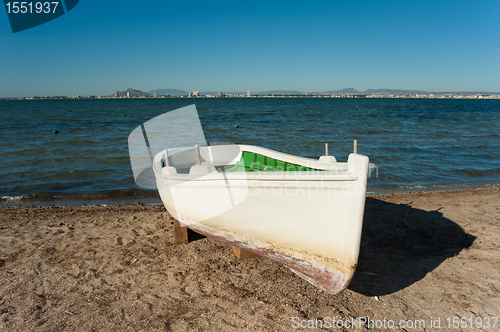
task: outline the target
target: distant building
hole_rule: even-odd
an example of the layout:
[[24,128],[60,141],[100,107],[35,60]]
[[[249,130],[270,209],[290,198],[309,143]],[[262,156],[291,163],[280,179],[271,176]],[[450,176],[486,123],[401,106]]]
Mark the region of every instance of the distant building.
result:
[[130,98],[130,92],[127,92],[127,98]]
[[153,94],[153,97],[156,98],[158,97],[158,93],[156,90]]
[[118,91],[114,93],[114,98],[118,98]]
[[220,90],[218,93],[218,97],[222,97],[222,93]]
[[247,97],[250,97],[251,96],[251,92],[249,89],[247,92]]
[[193,94],[194,97],[198,97],[199,95],[199,91],[194,91]]
[[190,91],[188,94],[188,97],[192,97],[192,93]]

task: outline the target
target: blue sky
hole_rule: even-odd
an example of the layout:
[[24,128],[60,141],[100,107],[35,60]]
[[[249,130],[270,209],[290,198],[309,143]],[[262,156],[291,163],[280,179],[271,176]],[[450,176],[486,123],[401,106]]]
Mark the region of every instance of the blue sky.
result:
[[161,88],[173,88],[191,91],[240,91],[295,90],[307,92],[329,91],[352,87],[360,91],[372,88],[417,89],[428,91],[477,91],[500,92],[500,1],[247,1],[243,2],[231,1],[88,1],[82,0],[72,11],[46,24],[14,34],[11,30],[6,11],[0,8],[0,97],[70,95],[109,95],[118,90],[133,88],[145,91]]

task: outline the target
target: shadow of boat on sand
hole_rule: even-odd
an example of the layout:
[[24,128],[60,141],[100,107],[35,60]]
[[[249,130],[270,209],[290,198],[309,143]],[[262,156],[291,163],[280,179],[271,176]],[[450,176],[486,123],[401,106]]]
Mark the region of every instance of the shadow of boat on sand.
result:
[[377,199],[368,197],[366,201],[366,207],[363,225],[360,253],[357,270],[348,289],[369,296],[379,296],[394,293],[409,286],[425,277],[427,273],[435,269],[445,260],[458,254],[462,249],[470,247],[475,240],[474,236],[466,233],[459,225],[444,217],[440,211],[426,211],[413,208],[409,205],[388,203]]

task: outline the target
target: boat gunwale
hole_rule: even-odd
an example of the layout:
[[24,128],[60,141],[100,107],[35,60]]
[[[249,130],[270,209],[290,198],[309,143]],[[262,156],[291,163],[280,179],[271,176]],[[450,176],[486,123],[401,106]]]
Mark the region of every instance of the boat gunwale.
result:
[[341,181],[356,181],[359,177],[355,174],[348,173],[344,174],[340,174],[336,171],[331,172],[327,171],[317,171],[322,173],[320,174],[310,174],[317,172],[309,171],[286,171],[282,172],[270,171],[264,171],[260,172],[244,172],[222,173],[210,173],[203,175],[175,174],[165,174],[158,172],[154,172],[159,176],[168,180],[193,181],[222,181],[249,180],[274,181],[278,182],[281,181],[285,182],[298,181],[313,181],[318,182]]

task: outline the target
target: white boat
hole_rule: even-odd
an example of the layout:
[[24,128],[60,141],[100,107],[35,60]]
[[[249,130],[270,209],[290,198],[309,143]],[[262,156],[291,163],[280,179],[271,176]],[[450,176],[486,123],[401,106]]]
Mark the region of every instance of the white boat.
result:
[[365,201],[367,178],[374,166],[366,156],[355,153],[349,155],[347,162],[337,162],[333,156],[323,156],[318,159],[303,158],[260,147],[247,145],[217,145],[200,147],[196,146],[168,149],[156,154],[153,161],[153,168],[159,193],[166,208],[182,225],[208,237],[245,249],[283,264],[298,275],[317,287],[329,293],[335,294],[345,289],[353,277],[358,260]]

